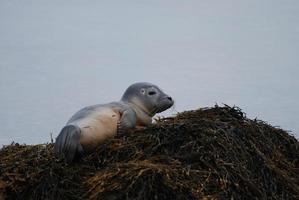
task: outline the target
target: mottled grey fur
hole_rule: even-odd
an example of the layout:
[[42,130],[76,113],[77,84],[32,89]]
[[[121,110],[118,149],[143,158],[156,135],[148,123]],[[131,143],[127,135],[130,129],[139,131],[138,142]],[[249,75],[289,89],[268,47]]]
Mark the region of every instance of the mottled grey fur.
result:
[[75,122],[84,118],[92,117],[93,114],[100,111],[105,108],[113,108],[117,109],[121,116],[118,126],[117,133],[122,135],[127,129],[134,128],[137,124],[141,126],[145,126],[151,123],[152,118],[156,113],[161,112],[167,109],[173,105],[173,101],[171,97],[162,92],[158,87],[152,84],[148,83],[135,83],[128,88],[123,95],[121,101],[105,104],[101,104],[89,106],[82,109],[73,115],[62,130],[56,140],[54,147],[55,152],[59,155],[62,155],[66,160],[69,163],[73,161],[77,155],[81,156],[84,152],[84,148],[82,146],[79,141],[82,133],[80,127],[75,126]]

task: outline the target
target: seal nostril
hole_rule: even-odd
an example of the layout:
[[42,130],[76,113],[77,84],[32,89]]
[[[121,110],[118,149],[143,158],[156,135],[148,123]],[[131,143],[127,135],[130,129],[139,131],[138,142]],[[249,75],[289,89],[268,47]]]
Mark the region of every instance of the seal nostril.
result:
[[172,98],[171,97],[167,97],[168,100],[172,101]]

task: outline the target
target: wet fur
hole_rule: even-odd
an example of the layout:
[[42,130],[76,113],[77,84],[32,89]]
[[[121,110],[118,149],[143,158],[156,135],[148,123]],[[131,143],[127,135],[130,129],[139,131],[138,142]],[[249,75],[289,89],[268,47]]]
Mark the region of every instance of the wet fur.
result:
[[[100,104],[87,107],[82,109],[73,115],[66,125],[61,131],[56,140],[54,147],[56,154],[62,156],[69,163],[73,162],[76,156],[81,156],[85,152],[91,152],[99,145],[108,139],[113,137],[118,133],[137,126],[146,126],[152,123],[152,117],[158,112],[164,111],[173,105],[172,99],[161,91],[158,87],[148,83],[137,83],[130,86],[125,92],[121,100],[122,101],[114,102],[107,104]],[[157,91],[157,96],[146,96],[145,93],[140,93],[141,90],[151,89]]]

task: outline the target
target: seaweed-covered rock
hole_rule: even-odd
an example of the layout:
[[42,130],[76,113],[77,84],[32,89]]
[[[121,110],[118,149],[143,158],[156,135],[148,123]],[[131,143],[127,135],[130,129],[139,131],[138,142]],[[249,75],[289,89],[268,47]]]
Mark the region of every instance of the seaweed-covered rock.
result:
[[183,112],[174,117],[158,119],[155,124],[144,130],[131,131],[125,136],[114,138],[101,145],[94,153],[87,156],[79,163],[69,166],[62,161],[54,157],[52,144],[38,145],[24,145],[12,144],[0,150],[0,199],[116,199],[230,199],[299,199],[299,143],[294,137],[282,130],[271,126],[262,121],[248,119],[239,108],[226,106],[222,107],[216,107]]

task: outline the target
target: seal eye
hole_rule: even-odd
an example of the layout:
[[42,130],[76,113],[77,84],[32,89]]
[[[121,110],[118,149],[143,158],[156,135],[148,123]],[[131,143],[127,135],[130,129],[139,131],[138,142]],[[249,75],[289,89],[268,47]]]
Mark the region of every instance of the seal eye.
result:
[[155,91],[151,91],[147,94],[151,95],[155,95],[157,93]]

